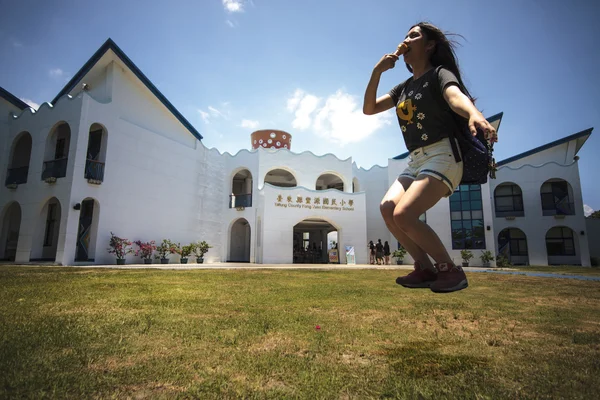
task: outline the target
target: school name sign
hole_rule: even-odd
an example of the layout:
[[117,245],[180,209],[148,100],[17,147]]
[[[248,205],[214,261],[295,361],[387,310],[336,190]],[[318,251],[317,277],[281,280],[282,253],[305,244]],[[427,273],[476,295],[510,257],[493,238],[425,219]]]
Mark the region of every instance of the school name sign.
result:
[[349,200],[337,198],[329,196],[293,196],[289,195],[285,196],[278,194],[274,203],[275,207],[279,207],[289,209],[314,209],[321,210],[344,211],[354,211],[354,200],[350,199]]

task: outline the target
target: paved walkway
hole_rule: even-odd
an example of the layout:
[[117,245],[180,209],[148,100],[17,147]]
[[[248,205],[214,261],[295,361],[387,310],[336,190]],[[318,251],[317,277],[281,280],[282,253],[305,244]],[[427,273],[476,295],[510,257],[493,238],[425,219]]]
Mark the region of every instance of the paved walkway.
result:
[[[359,264],[355,265],[337,264],[262,264],[240,263],[215,263],[213,264],[130,264],[121,266],[119,265],[78,265],[75,267],[90,268],[127,269],[150,269],[173,270],[193,270],[197,269],[212,270],[230,270],[235,269],[258,270],[267,270],[271,269],[276,270],[354,270],[369,269],[392,270],[410,270],[414,267],[411,265],[381,265]],[[469,267],[464,270],[470,272],[488,273],[537,277],[557,278],[593,281],[600,281],[600,276],[567,275],[562,274],[535,272],[528,272],[511,269],[502,269]]]

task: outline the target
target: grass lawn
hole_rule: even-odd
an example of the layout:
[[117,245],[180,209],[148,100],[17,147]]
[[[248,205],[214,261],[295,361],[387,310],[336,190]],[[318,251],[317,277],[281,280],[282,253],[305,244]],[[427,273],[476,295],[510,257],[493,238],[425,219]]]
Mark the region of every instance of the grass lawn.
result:
[[301,398],[454,398],[597,398],[600,387],[600,282],[476,273],[469,273],[471,287],[461,292],[443,295],[424,290],[407,290],[393,283],[397,275],[408,271],[380,270],[332,271],[242,270],[114,270],[54,267],[46,268],[0,266],[0,398]]
[[596,276],[600,276],[600,268],[596,267],[563,266],[513,266],[509,269],[514,269],[525,272],[536,272],[551,273],[571,275]]

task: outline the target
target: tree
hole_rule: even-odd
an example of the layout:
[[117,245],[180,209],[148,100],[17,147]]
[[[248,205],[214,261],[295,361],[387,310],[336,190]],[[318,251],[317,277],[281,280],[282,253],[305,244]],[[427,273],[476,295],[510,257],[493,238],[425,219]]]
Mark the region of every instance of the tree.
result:
[[595,219],[600,219],[600,210],[596,210],[598,211],[595,211],[586,218]]

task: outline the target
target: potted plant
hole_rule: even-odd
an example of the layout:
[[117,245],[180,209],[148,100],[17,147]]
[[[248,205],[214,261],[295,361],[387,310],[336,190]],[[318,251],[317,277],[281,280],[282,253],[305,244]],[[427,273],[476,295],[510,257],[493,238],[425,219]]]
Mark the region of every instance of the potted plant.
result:
[[493,256],[491,251],[487,250],[483,251],[480,257],[483,267],[489,268],[491,264],[489,263],[494,260],[494,256]]
[[115,236],[111,231],[111,237],[109,243],[109,248],[107,249],[110,254],[115,254],[117,261],[117,265],[125,265],[125,256],[128,254],[133,253],[133,249],[131,247],[132,243],[128,239]]
[[140,257],[144,260],[144,264],[152,264],[152,258],[153,254],[156,249],[155,241],[145,242],[139,240],[134,242],[138,246],[138,250],[136,250],[135,255]]
[[468,267],[469,265],[469,260],[473,258],[474,257],[473,253],[469,250],[461,250],[461,257],[463,261],[462,266],[463,267]]
[[187,264],[188,258],[192,253],[194,250],[195,245],[194,244],[190,244],[182,246],[181,245],[180,247],[178,243],[178,254],[180,255],[180,263],[183,264]]
[[201,241],[203,242],[197,242],[192,244],[193,248],[193,252],[194,254],[197,258],[197,263],[203,263],[203,256],[208,252],[209,248],[211,248],[214,246],[210,246],[206,241]]
[[176,253],[176,245],[168,239],[163,239],[162,243],[156,247],[156,251],[158,254],[154,258],[159,259],[161,264],[169,264],[169,258],[167,258],[168,255]]
[[396,258],[397,265],[402,265],[403,263],[403,259],[407,252],[405,248],[400,247],[399,249],[393,251],[391,255],[394,258]]
[[502,268],[508,268],[512,266],[512,264],[507,256],[503,254],[498,254],[496,257],[496,263],[497,267]]

